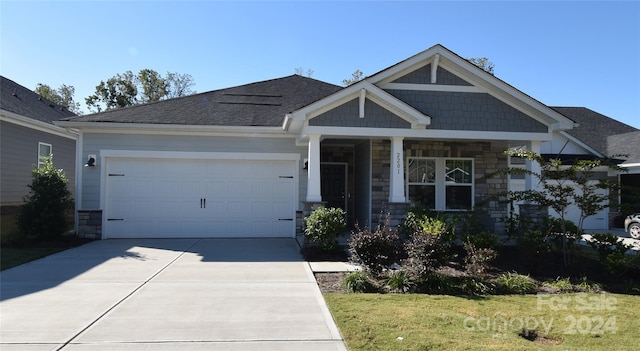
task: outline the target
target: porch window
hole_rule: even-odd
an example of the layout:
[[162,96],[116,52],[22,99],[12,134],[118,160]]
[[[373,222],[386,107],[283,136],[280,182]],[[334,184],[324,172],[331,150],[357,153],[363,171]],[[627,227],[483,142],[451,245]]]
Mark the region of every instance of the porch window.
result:
[[44,158],[49,157],[52,153],[52,145],[47,143],[39,142],[38,145],[38,168],[41,168],[44,164]]
[[464,210],[471,209],[473,205],[473,159],[447,158],[408,158],[407,184],[409,200],[413,203],[435,210]]

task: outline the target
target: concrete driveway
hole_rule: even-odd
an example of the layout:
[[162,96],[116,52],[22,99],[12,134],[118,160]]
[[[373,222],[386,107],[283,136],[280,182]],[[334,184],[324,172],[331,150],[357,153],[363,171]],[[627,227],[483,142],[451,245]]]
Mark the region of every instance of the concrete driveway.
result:
[[98,241],[53,255],[0,273],[0,347],[3,351],[16,350],[303,350],[347,350],[324,302],[308,264],[301,257],[294,239],[136,239]]

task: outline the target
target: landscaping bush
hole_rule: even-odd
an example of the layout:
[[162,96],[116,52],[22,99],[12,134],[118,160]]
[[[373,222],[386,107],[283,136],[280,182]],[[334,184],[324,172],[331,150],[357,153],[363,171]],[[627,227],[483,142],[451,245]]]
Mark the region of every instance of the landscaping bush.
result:
[[575,290],[577,290],[576,289],[572,283],[571,283],[569,278],[562,278],[558,277],[554,280],[545,281],[542,285],[545,287],[551,288],[557,290],[557,292],[571,292]]
[[474,295],[488,295],[494,293],[495,287],[493,283],[484,279],[477,277],[469,277],[461,281],[460,288],[465,294]]
[[331,208],[319,207],[310,214],[305,220],[306,225],[305,230],[305,234],[313,241],[319,244],[322,249],[328,251],[334,249],[337,244],[336,238],[346,230],[346,222],[344,209],[336,208]]
[[482,276],[486,270],[490,267],[491,262],[497,257],[497,251],[492,248],[479,248],[470,241],[466,241],[463,245],[466,252],[466,255],[464,260],[467,273],[474,277]]
[[389,288],[391,292],[407,293],[411,291],[415,286],[415,284],[405,272],[401,270],[395,270],[393,271],[389,271],[388,277],[385,280],[385,285]]
[[486,248],[489,249],[498,250],[502,245],[500,238],[498,233],[487,231],[483,231],[475,233],[469,233],[465,235],[464,240],[473,244],[475,248],[482,249]]
[[533,293],[537,291],[537,286],[536,282],[531,279],[529,275],[524,275],[518,274],[514,272],[509,272],[499,275],[494,281],[497,291],[506,294],[524,294]]
[[625,245],[615,234],[609,232],[603,233],[593,234],[589,245],[597,251],[599,261],[607,272],[614,275],[623,274],[631,265],[633,260],[637,260],[637,254],[631,255],[627,255],[626,253],[632,246]]
[[384,222],[378,225],[374,231],[366,227],[362,229],[357,225],[355,230],[352,234],[349,244],[349,251],[353,262],[362,265],[363,268],[375,274],[379,274],[383,269],[398,261],[399,255],[398,243],[399,241],[398,230],[389,227],[390,216],[387,214]]
[[70,223],[67,218],[66,213],[72,203],[71,194],[67,188],[68,180],[63,170],[54,168],[52,155],[43,159],[44,164],[39,168],[35,167],[32,171],[32,183],[28,186],[31,192],[24,198],[25,203],[20,209],[17,219],[18,229],[25,238],[36,240],[59,240],[69,227]]
[[453,226],[441,219],[424,217],[419,223],[419,227],[415,228],[411,236],[410,240],[405,243],[405,250],[408,257],[403,263],[408,273],[415,279],[419,279],[431,273],[448,262],[453,257],[451,249],[455,235]]
[[368,292],[372,292],[376,290],[374,285],[371,279],[366,272],[362,271],[355,271],[345,276],[343,283],[346,289],[352,292],[357,292],[361,293]]
[[416,291],[421,293],[430,294],[452,294],[457,292],[457,289],[455,279],[452,277],[447,275],[436,273],[431,273],[424,276],[420,279],[416,281]]

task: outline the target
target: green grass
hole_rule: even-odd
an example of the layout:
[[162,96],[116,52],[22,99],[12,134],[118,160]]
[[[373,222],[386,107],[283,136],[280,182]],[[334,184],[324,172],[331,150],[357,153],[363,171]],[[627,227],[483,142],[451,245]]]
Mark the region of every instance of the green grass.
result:
[[[470,297],[412,294],[324,294],[325,298],[350,351],[403,350],[607,350],[636,350],[640,325],[637,310],[640,297],[616,294],[572,294],[549,295],[508,295],[481,297]],[[527,324],[530,328],[537,324],[536,333],[546,338],[545,344],[528,340],[519,335]],[[600,310],[584,310],[585,306]],[[547,334],[542,323],[550,328]]]

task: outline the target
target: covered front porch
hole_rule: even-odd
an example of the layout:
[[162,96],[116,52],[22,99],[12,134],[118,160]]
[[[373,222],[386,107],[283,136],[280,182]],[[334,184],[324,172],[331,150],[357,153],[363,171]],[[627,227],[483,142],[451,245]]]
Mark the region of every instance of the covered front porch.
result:
[[[503,152],[513,145],[513,141],[454,140],[396,137],[346,138],[317,136],[309,138],[308,157],[306,161],[307,187],[303,216],[307,216],[316,206],[337,207],[345,210],[350,231],[356,225],[374,227],[389,214],[393,226],[400,224],[409,208],[415,204],[435,211],[461,215],[481,206],[486,215],[484,227],[500,232],[505,229],[502,220],[508,213],[509,207],[500,201],[500,195],[508,190],[509,182],[507,176],[489,179],[485,175],[509,166],[509,159]],[[526,147],[533,148],[537,143],[529,143]]]

